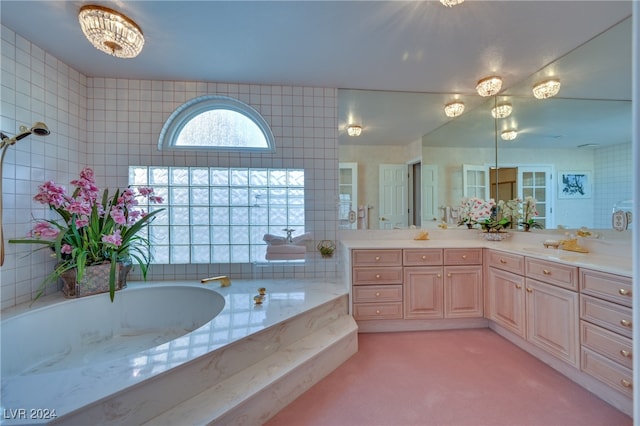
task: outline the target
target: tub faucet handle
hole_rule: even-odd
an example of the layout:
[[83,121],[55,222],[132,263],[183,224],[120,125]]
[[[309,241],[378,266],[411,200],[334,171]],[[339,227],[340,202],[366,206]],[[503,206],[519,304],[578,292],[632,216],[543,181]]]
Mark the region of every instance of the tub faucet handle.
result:
[[231,285],[231,282],[229,277],[225,276],[215,276],[217,277],[213,277],[205,278],[201,279],[201,283],[203,284],[207,283],[211,281],[220,281],[221,287],[227,287]]

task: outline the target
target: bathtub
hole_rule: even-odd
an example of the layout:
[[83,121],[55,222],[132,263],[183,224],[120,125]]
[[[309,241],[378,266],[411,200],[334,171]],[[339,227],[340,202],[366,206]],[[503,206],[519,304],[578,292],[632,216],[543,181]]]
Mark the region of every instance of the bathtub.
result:
[[[220,392],[216,390],[260,361],[274,359],[274,363],[256,373],[271,376],[280,369],[284,371],[297,362],[281,362],[291,355],[291,345],[305,336],[321,333],[311,344],[306,344],[296,352],[302,354],[316,344],[328,347],[335,338],[335,323],[348,317],[353,337],[357,328],[348,313],[348,293],[344,284],[321,279],[299,280],[295,279],[267,280],[232,280],[232,286],[223,288],[215,282],[202,285],[195,281],[158,282],[133,282],[117,293],[113,305],[106,294],[70,300],[54,295],[38,300],[31,309],[25,306],[3,310],[3,320],[0,325],[2,338],[2,383],[0,425],[13,425],[55,423],[84,425],[89,424],[143,424],[176,407],[187,404],[204,393],[213,391],[213,398],[185,410],[190,415],[202,407],[210,408],[215,402],[227,408],[233,405],[231,398],[244,399],[251,386],[231,385],[231,391]],[[253,299],[259,287],[267,287],[267,296],[263,305],[255,305]],[[340,362],[354,352],[356,343],[346,344]],[[278,407],[272,400],[258,415]],[[315,380],[321,376],[315,369],[304,366]],[[312,382],[307,378],[291,383],[292,388],[302,381]],[[183,412],[178,423],[187,421]],[[265,377],[265,382],[272,382],[274,377]],[[242,407],[243,417],[248,409]]]
[[119,358],[161,345],[195,330],[213,319],[224,308],[224,299],[220,294],[205,287],[164,286],[130,288],[119,292],[111,304],[106,294],[102,294],[71,300],[17,315],[2,322],[1,327],[1,374],[3,378],[19,375],[39,374],[92,365]]

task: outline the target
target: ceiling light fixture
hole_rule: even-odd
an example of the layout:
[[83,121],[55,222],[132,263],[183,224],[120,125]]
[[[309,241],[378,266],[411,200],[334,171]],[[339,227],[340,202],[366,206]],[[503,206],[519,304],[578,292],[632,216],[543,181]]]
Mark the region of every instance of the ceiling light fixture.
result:
[[515,139],[516,138],[518,134],[517,130],[511,129],[510,130],[506,130],[502,131],[501,136],[502,139],[506,141],[510,141]]
[[94,5],[87,5],[80,9],[78,17],[82,30],[87,38],[97,49],[114,56],[121,58],[132,58],[137,56],[143,48],[144,42],[144,38],[141,30],[135,22],[126,16],[116,11],[102,6]]
[[508,103],[502,103],[504,104],[499,104],[495,106],[495,107],[491,109],[491,113],[494,118],[496,118],[500,119],[508,117],[512,112],[512,105]]
[[460,115],[464,112],[465,106],[463,102],[459,101],[453,101],[453,102],[446,104],[444,108],[445,114],[446,116],[451,118],[456,117]]
[[347,129],[347,134],[350,136],[355,137],[360,135],[362,131],[362,127],[357,125],[348,125],[346,131]]
[[460,4],[464,2],[464,0],[440,0],[441,4],[448,7],[452,7],[456,5]]
[[491,76],[479,80],[477,84],[476,89],[479,95],[485,97],[492,96],[498,93],[502,86],[502,78],[497,76]]
[[539,83],[534,86],[532,90],[534,95],[537,99],[546,99],[557,95],[560,89],[560,83],[559,79],[550,79]]

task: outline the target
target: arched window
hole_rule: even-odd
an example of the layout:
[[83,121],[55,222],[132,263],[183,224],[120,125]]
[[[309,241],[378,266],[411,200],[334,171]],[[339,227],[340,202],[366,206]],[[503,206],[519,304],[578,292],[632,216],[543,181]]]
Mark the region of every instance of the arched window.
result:
[[254,108],[234,98],[216,95],[205,95],[191,100],[183,104],[172,113],[165,123],[160,134],[158,145],[159,150],[208,150],[273,152],[275,148],[273,135],[267,122]]

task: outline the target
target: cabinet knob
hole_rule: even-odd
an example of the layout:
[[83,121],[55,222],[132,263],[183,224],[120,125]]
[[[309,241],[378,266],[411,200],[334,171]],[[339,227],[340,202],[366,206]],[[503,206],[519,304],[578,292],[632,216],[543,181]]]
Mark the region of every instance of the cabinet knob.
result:
[[380,278],[380,274],[376,274],[375,278],[378,279]]
[[519,284],[515,284],[515,288],[517,289],[521,289],[522,287],[523,286]]
[[532,293],[534,291],[530,288],[528,288],[525,290],[529,293]]
[[465,260],[467,259],[467,255],[462,255],[462,259]]
[[378,257],[377,255],[375,258],[375,261],[379,261],[380,259],[379,255]]
[[633,386],[631,381],[625,379],[621,379],[620,384],[621,382],[621,385],[627,388],[632,388]]
[[376,310],[376,314],[380,315],[379,314],[382,312],[380,310]]
[[380,292],[376,292],[375,295],[377,297],[381,296],[380,295]]
[[627,289],[619,289],[618,293],[621,295],[626,296],[630,296],[632,295],[632,291]]
[[552,274],[551,273],[551,271],[544,269],[543,270],[543,274],[548,275]]
[[622,349],[621,351],[620,349],[620,354],[624,357],[628,358],[632,358],[632,352],[624,349]]
[[627,319],[622,319],[619,323],[625,327],[631,328],[632,326],[632,321],[626,320]]
[[506,264],[507,262],[505,259],[501,258],[500,261],[501,264]]
[[439,272],[437,275],[437,278],[441,278],[441,274]]
[[447,273],[447,277],[451,277],[451,273]]

